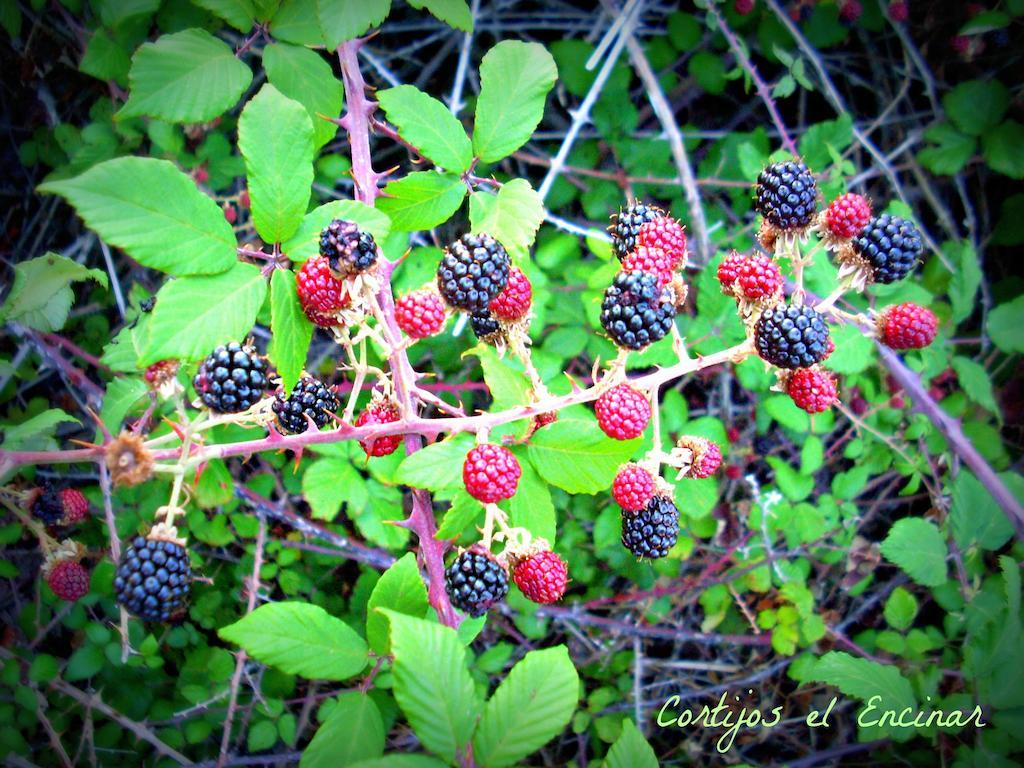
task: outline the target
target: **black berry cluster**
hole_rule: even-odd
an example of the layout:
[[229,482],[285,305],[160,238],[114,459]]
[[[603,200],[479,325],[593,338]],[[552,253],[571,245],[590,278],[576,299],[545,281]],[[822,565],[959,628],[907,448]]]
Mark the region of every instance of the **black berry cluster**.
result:
[[470,318],[472,329],[477,338],[482,340],[486,340],[492,337],[500,331],[500,325],[497,318],[488,310],[473,312]]
[[655,495],[644,508],[636,512],[622,511],[622,544],[637,557],[653,559],[665,557],[677,541],[679,526],[679,515],[677,507],[671,499],[662,495]]
[[232,342],[216,349],[200,366],[193,380],[194,387],[202,402],[212,411],[218,413],[238,413],[246,410],[260,400],[268,385],[266,361],[251,347]]
[[335,219],[322,230],[319,242],[319,253],[327,259],[330,270],[340,278],[364,271],[372,266],[377,258],[377,248],[374,238],[370,233],[362,231],[355,222],[339,219]]
[[45,484],[35,491],[30,508],[33,516],[45,525],[50,526],[58,524],[64,516],[64,508],[59,490],[49,484]]
[[913,270],[922,253],[923,245],[920,233],[913,223],[900,217],[888,214],[884,214],[871,220],[864,229],[852,242],[853,250],[870,265],[874,282],[889,284],[904,278]]
[[793,230],[808,226],[814,217],[817,204],[817,191],[816,184],[805,163],[794,161],[787,161],[768,165],[757,178],[755,208],[771,224],[781,230]]
[[339,401],[333,392],[321,382],[311,377],[305,377],[296,384],[290,395],[286,398],[283,393],[277,393],[272,409],[277,416],[277,422],[284,433],[302,433],[308,428],[307,415],[312,419],[317,428],[327,425],[331,414],[339,408]]
[[661,339],[670,331],[676,315],[676,308],[668,291],[660,285],[656,275],[641,271],[619,272],[605,293],[601,308],[600,321],[605,330],[617,346],[640,350]]
[[776,367],[788,369],[805,368],[820,362],[828,356],[829,330],[822,315],[809,306],[781,305],[763,313],[755,325],[755,344],[758,356]]
[[493,557],[490,552],[467,550],[459,555],[446,570],[445,577],[447,594],[455,607],[473,617],[482,616],[487,610],[506,596],[508,592],[508,573]]
[[637,244],[637,237],[643,224],[654,221],[664,216],[664,211],[654,206],[650,206],[640,203],[635,203],[612,215],[612,223],[609,229],[612,236],[613,247],[620,262],[635,249]]
[[491,236],[484,234],[467,234],[447,247],[438,267],[437,274],[438,289],[442,296],[451,306],[470,312],[486,311],[490,302],[504,289],[508,282],[511,261],[504,247]]
[[131,543],[122,556],[116,572],[114,587],[118,602],[131,613],[146,621],[169,621],[184,614],[191,585],[192,575],[188,551],[176,542],[148,539],[138,535]]

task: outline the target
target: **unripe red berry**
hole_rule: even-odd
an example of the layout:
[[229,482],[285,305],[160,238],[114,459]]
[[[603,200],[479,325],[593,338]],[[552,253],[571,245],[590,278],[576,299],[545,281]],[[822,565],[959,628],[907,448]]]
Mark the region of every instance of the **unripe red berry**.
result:
[[77,523],[84,519],[88,515],[89,507],[89,502],[79,490],[72,488],[65,488],[60,493],[60,500],[64,513],[61,522],[64,525],[72,525]]
[[237,219],[237,210],[229,203],[224,203],[222,208],[225,219],[231,224],[235,223]]
[[639,271],[649,273],[656,276],[660,285],[665,285],[671,281],[674,273],[671,256],[662,248],[643,246],[639,246],[622,260],[622,270],[628,272]]
[[636,239],[637,247],[659,248],[668,255],[672,270],[679,270],[685,266],[687,258],[687,244],[684,227],[675,219],[669,216],[663,216],[640,225]]
[[970,37],[965,35],[957,35],[952,37],[950,43],[953,50],[962,57],[967,55],[970,49],[971,41]]
[[47,582],[51,589],[58,598],[70,602],[74,602],[89,593],[89,573],[77,560],[60,560],[52,565],[46,577]]
[[209,173],[205,166],[199,166],[193,170],[193,178],[197,184],[205,184],[209,179]]
[[840,20],[846,23],[851,24],[857,21],[861,16],[863,9],[859,0],[845,0],[841,3],[840,10]]
[[563,598],[568,582],[568,568],[564,560],[554,552],[545,550],[523,559],[516,561],[512,569],[512,577],[515,584],[528,599],[538,604],[551,604]]
[[[377,425],[396,422],[400,420],[400,414],[395,404],[388,400],[375,400],[369,404],[356,420],[355,426],[359,427]],[[398,448],[402,441],[402,435],[389,435],[359,442],[368,457],[379,457],[391,454]]]
[[296,276],[297,294],[304,311],[311,322],[320,327],[327,328],[339,325],[340,321],[336,317],[337,313],[351,305],[351,299],[344,283],[331,274],[327,260],[318,254],[306,261],[302,266]]
[[731,295],[733,291],[733,287],[739,276],[739,269],[746,262],[747,257],[735,251],[727,255],[718,266],[717,271],[717,277],[722,287],[723,292]]
[[651,406],[647,396],[627,384],[619,384],[604,392],[595,402],[595,411],[598,423],[603,432],[610,437],[620,440],[632,439],[641,435],[645,429],[651,417]]
[[747,259],[737,267],[737,282],[739,294],[748,299],[756,299],[775,295],[781,291],[783,283],[783,279],[780,269],[773,259],[762,254],[757,254]]
[[756,4],[755,0],[735,0],[734,5],[734,9],[737,14],[741,16],[749,15],[754,9]]
[[725,474],[728,480],[734,480],[739,479],[742,475],[742,470],[739,466],[733,465],[728,465],[725,470]]
[[829,233],[838,238],[852,238],[859,234],[867,225],[871,218],[871,205],[869,200],[863,196],[855,193],[846,193],[832,201],[825,210],[824,219],[825,226]]
[[886,308],[880,315],[877,322],[879,336],[883,343],[896,350],[920,349],[929,346],[937,334],[938,322],[937,317],[930,309],[911,303],[905,303]]
[[503,499],[511,498],[515,494],[522,471],[517,459],[507,448],[495,444],[485,443],[474,447],[467,455],[463,467],[463,479],[466,490],[472,497],[485,504],[495,503]]
[[836,402],[838,393],[835,380],[829,372],[816,368],[802,368],[792,372],[788,379],[786,386],[787,393],[798,407],[810,414],[825,412]]
[[395,311],[396,321],[400,329],[414,339],[419,339],[434,335],[440,332],[444,325],[447,318],[447,313],[444,303],[439,294],[430,290],[425,289],[412,292],[396,300]]
[[240,207],[248,209],[251,203],[249,193],[247,189],[240,191],[238,200]]
[[904,0],[893,0],[888,7],[888,13],[890,18],[896,22],[906,22],[909,16],[909,3]]
[[722,456],[720,447],[714,442],[702,437],[690,436],[685,436],[678,441],[678,445],[690,448],[694,452],[689,476],[698,479],[710,477],[718,470],[722,463]]
[[731,443],[736,443],[740,438],[741,435],[740,430],[733,426],[730,426],[727,430],[727,440]]
[[531,307],[532,295],[532,286],[526,275],[519,268],[512,266],[509,271],[508,281],[505,287],[490,303],[489,308],[491,313],[502,320],[513,321],[521,319],[527,315]]
[[613,482],[612,491],[613,498],[624,511],[638,511],[646,507],[656,492],[655,479],[647,469],[635,463],[629,463],[620,467]]

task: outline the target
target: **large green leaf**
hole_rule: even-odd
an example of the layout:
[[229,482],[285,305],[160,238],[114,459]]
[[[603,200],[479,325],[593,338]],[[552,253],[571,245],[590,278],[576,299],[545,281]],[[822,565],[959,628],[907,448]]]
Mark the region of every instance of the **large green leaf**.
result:
[[513,179],[502,186],[496,195],[485,192],[476,192],[470,196],[470,219],[473,232],[481,232],[489,234],[503,244],[510,253],[520,258],[525,258],[536,237],[537,232],[544,218],[544,206],[538,194],[525,179]]
[[391,645],[394,656],[393,673],[393,691],[395,698],[424,747],[454,763],[455,754],[469,743],[480,708],[473,682],[466,665],[466,650],[454,629],[392,611],[382,609],[391,622]]
[[327,203],[316,208],[305,215],[298,229],[281,247],[282,252],[294,262],[304,262],[318,253],[318,242],[321,231],[334,219],[341,219],[353,221],[362,229],[371,233],[379,244],[387,238],[390,231],[391,223],[387,215],[361,202],[350,200],[341,200]]
[[330,615],[321,607],[307,603],[285,601],[265,604],[236,622],[220,629],[217,634],[224,640],[240,645],[253,658],[288,673],[319,680],[344,680],[352,677],[364,669],[367,663],[367,647],[365,641],[341,620]]
[[472,148],[483,162],[492,162],[502,159],[522,146],[530,137],[542,118],[546,98],[557,78],[557,66],[548,51],[540,44],[506,40],[497,44],[484,56],[480,66],[481,91],[476,106]]
[[120,119],[145,115],[179,123],[198,123],[212,120],[233,107],[252,80],[252,73],[248,66],[239,60],[230,46],[201,29],[187,29],[180,32],[162,36],[154,42],[143,44],[134,55],[129,77],[129,99],[117,114]]
[[255,11],[251,0],[191,0],[194,4],[209,11],[225,21],[240,32],[247,33],[252,29],[255,18]]
[[499,768],[512,765],[538,749],[564,729],[575,711],[579,694],[579,679],[575,668],[564,645],[528,653],[515,665],[487,703],[473,739],[474,760],[485,768]]
[[593,494],[605,491],[610,487],[618,467],[633,455],[640,443],[639,439],[621,441],[607,438],[593,419],[561,419],[539,431],[531,439],[528,450],[529,458],[543,479],[568,492]]
[[366,482],[347,459],[335,458],[331,457],[318,460],[306,469],[302,479],[302,491],[311,508],[314,518],[332,522],[337,516],[343,503],[348,503],[351,517],[358,517],[368,503],[369,499]]
[[378,608],[388,609],[417,618],[422,618],[428,607],[427,592],[417,564],[415,552],[408,552],[388,569],[377,582],[367,604],[366,636],[371,649],[381,657],[390,654],[390,624],[388,619]]
[[313,330],[313,326],[303,311],[297,295],[295,274],[288,270],[277,269],[271,278],[271,317],[272,336],[268,349],[268,354],[281,377],[285,393],[289,393],[299,379],[304,368]]
[[383,753],[385,738],[384,724],[376,704],[365,692],[348,692],[340,695],[326,720],[321,725],[303,753],[299,764],[301,768],[332,768],[351,765],[357,762],[380,757]]
[[474,442],[469,435],[462,433],[430,445],[410,455],[402,461],[394,476],[395,482],[414,487],[436,491],[452,487],[460,487],[462,483],[462,467],[466,456]]
[[232,228],[215,202],[198,190],[192,180],[168,161],[138,157],[123,157],[103,162],[74,178],[44,183],[39,191],[61,195],[73,206],[89,227],[97,232],[105,241],[126,251],[129,256],[144,266],[175,275],[215,274],[230,269],[236,262],[236,241]]
[[996,78],[985,80],[973,80],[961,83],[945,94],[942,99],[945,110],[950,119],[962,132],[974,136],[979,136],[1000,123],[1009,105],[1009,93],[1006,87]]
[[338,129],[337,124],[323,118],[335,118],[339,115],[343,100],[343,83],[334,76],[330,66],[321,55],[305,47],[276,43],[263,48],[263,64],[269,80],[284,95],[300,103],[306,108],[313,126],[315,145],[318,149],[333,139]]
[[324,35],[319,23],[317,12],[317,0],[282,0],[281,4],[270,24],[270,31],[274,39],[298,45],[319,46],[324,46]]
[[13,281],[4,302],[0,307],[0,320],[7,322],[16,322],[39,331],[52,332],[63,328],[75,296],[70,286],[72,282],[90,280],[108,286],[107,274],[98,270],[88,268],[57,253],[49,252],[43,256],[18,263],[15,267]]
[[430,229],[448,220],[459,208],[468,190],[460,178],[435,172],[413,172],[399,180],[388,183],[384,190],[387,195],[378,201],[378,208],[389,216],[395,229],[407,231]]
[[987,319],[987,330],[996,346],[1006,352],[1024,352],[1024,296],[1020,296],[1012,300],[1001,304],[990,312]]
[[266,242],[277,243],[286,240],[296,232],[307,210],[313,177],[313,130],[309,115],[301,104],[286,97],[271,84],[266,84],[248,104],[240,116],[238,130],[238,146],[245,160],[253,223],[258,233]]
[[341,43],[361,36],[372,27],[379,26],[390,12],[391,0],[317,0],[317,15],[324,38],[329,49],[337,48]]
[[411,6],[418,9],[425,9],[440,20],[457,29],[467,32],[473,31],[473,20],[472,13],[465,0],[408,0]]
[[219,344],[233,340],[244,340],[252,328],[267,293],[266,283],[258,267],[237,262],[232,269],[220,275],[184,277],[167,282],[161,289],[149,323],[149,336],[140,364],[147,365],[162,359],[198,360],[206,356]]
[[653,750],[632,720],[623,720],[621,734],[609,750],[604,763],[605,768],[658,768],[658,761]]
[[508,501],[510,522],[513,527],[525,528],[535,537],[546,539],[550,543],[554,543],[556,534],[556,514],[549,486],[543,481],[529,462],[521,460],[522,474],[515,495]]
[[441,102],[411,85],[402,85],[377,92],[376,96],[388,119],[396,125],[400,136],[417,149],[423,156],[444,169],[458,173],[465,171],[470,167],[473,155],[471,142],[461,124]]
[[1013,527],[1006,515],[995,501],[992,496],[971,472],[961,469],[953,483],[950,516],[954,539],[962,550],[975,545],[987,550],[998,550],[1013,536]]
[[947,549],[944,539],[934,524],[920,518],[905,518],[895,522],[881,546],[881,552],[886,558],[900,567],[915,581],[925,586],[935,587],[945,582],[947,573],[946,557]]
[[992,169],[1014,179],[1024,179],[1024,158],[1022,158],[1020,149],[1024,141],[1024,125],[1014,120],[1007,120],[985,133],[982,139],[983,149],[985,160]]
[[78,423],[78,420],[60,409],[50,409],[20,423],[0,423],[0,444],[6,450],[29,449],[42,449],[50,446],[57,426],[62,423]]

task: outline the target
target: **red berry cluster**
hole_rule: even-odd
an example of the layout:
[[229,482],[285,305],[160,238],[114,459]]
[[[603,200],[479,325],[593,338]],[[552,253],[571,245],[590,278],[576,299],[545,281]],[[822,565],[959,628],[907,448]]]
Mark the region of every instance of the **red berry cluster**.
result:
[[[359,427],[393,423],[400,420],[399,410],[393,401],[385,399],[379,399],[371,402],[356,420],[355,426]],[[368,457],[380,457],[394,453],[402,442],[402,435],[391,435],[362,441],[359,442]]]
[[937,334],[938,322],[936,315],[929,309],[913,303],[905,303],[886,308],[879,316],[877,326],[879,337],[887,346],[897,350],[921,349],[931,344]]
[[522,471],[517,459],[507,448],[495,444],[485,443],[476,446],[470,450],[465,459],[463,467],[463,480],[466,490],[472,497],[485,504],[492,504],[511,497],[515,494]]
[[646,395],[627,384],[619,384],[604,392],[595,403],[595,412],[599,426],[606,435],[617,440],[626,440],[638,437],[643,433],[651,417],[651,405]]
[[351,306],[351,298],[344,281],[337,279],[330,271],[327,259],[320,254],[305,261],[296,276],[297,294],[304,312],[311,322],[322,328],[330,328],[342,324],[337,315],[341,311]]

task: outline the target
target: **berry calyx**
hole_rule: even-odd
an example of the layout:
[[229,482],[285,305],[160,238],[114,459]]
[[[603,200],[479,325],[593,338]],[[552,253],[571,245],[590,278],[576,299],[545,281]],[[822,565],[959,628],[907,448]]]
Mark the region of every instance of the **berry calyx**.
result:
[[655,275],[640,271],[619,272],[612,284],[606,289],[601,307],[600,322],[611,339],[617,346],[633,350],[641,350],[663,338],[672,328],[677,311],[672,293],[663,286]]
[[114,578],[114,588],[118,602],[134,615],[145,621],[170,621],[178,618],[185,613],[192,580],[192,572],[188,553],[184,546],[176,542],[137,536],[123,553]]
[[774,260],[762,254],[758,254],[744,260],[737,268],[737,275],[736,288],[742,297],[750,300],[777,295],[781,292],[783,284],[782,273]]
[[508,573],[489,551],[478,548],[472,548],[459,554],[445,572],[445,589],[453,605],[460,610],[475,618],[483,615],[494,605],[502,600],[508,594]]
[[259,401],[268,385],[266,362],[253,347],[234,342],[220,346],[204,360],[193,379],[193,385],[202,402],[213,412],[226,414],[243,412]]
[[310,321],[321,328],[328,328],[340,325],[337,314],[351,305],[351,299],[344,282],[333,275],[325,258],[318,255],[307,260],[301,267],[296,276],[297,295],[304,312]]
[[604,392],[595,403],[595,412],[599,426],[605,434],[614,439],[625,440],[641,436],[651,418],[651,405],[646,395],[627,384],[619,384]]
[[495,503],[503,499],[511,498],[515,494],[522,471],[516,457],[505,447],[488,443],[484,443],[476,446],[468,452],[463,467],[463,480],[466,490],[472,497],[485,504]]
[[679,528],[679,514],[675,503],[665,495],[655,495],[643,509],[637,512],[622,512],[622,530],[621,539],[624,546],[638,558],[656,559],[666,556],[676,542]]
[[678,448],[686,448],[690,450],[692,455],[688,476],[697,479],[703,479],[711,476],[718,470],[722,463],[722,453],[718,444],[706,438],[698,436],[687,435],[680,438],[677,442]]
[[623,272],[642,271],[656,276],[660,285],[666,285],[672,280],[674,273],[673,259],[666,250],[658,247],[638,246],[635,250],[626,256],[622,261]]
[[853,251],[868,265],[873,280],[880,283],[888,284],[904,278],[912,271],[919,259],[923,250],[923,242],[919,231],[913,223],[900,217],[889,214],[884,214],[871,220],[862,232],[852,242]]
[[880,315],[877,322],[878,335],[882,342],[893,349],[900,350],[921,349],[931,344],[937,334],[938,320],[935,314],[928,308],[912,303],[904,303],[886,308]]
[[447,319],[447,311],[441,298],[435,291],[425,289],[412,292],[398,299],[395,306],[395,313],[396,321],[400,329],[413,339],[419,339],[435,335],[441,331]]
[[361,230],[356,222],[339,219],[334,219],[322,230],[319,241],[319,253],[325,260],[331,272],[338,278],[342,278],[365,271],[375,264],[377,257],[377,247],[372,234]]
[[74,602],[89,593],[90,579],[87,569],[76,560],[71,560],[58,560],[50,566],[46,578],[47,583],[57,597],[68,602]]
[[769,165],[758,176],[756,190],[755,209],[772,225],[780,230],[789,231],[800,229],[809,225],[813,219],[817,202],[817,191],[816,182],[805,164],[797,161],[785,161]]
[[502,320],[509,321],[519,320],[526,316],[530,310],[532,299],[532,285],[523,271],[514,266],[509,269],[508,281],[504,289],[490,302],[489,309],[494,316]]
[[871,219],[871,205],[869,200],[863,196],[855,193],[846,193],[832,201],[824,211],[824,221],[825,227],[829,234],[836,238],[846,239],[853,238],[861,232]]
[[835,403],[838,397],[838,391],[834,377],[828,372],[819,368],[801,368],[794,371],[788,378],[786,382],[786,391],[796,406],[808,413],[812,414],[825,412]]
[[[391,423],[400,421],[400,413],[396,404],[388,399],[374,399],[359,416],[354,424],[358,427]],[[379,457],[392,454],[398,448],[402,441],[402,435],[390,435],[367,440],[361,440],[360,444],[368,457]]]
[[78,490],[73,488],[66,488],[61,491],[59,495],[61,506],[63,513],[60,523],[63,525],[73,525],[85,519],[88,514],[89,508],[89,503],[85,496]]
[[669,256],[672,270],[678,270],[685,267],[687,259],[687,242],[685,234],[685,227],[672,217],[665,215],[643,224],[639,227],[636,238],[636,247],[660,248]]
[[525,558],[517,560],[512,569],[512,577],[515,584],[528,599],[538,604],[550,604],[559,601],[564,595],[568,582],[568,568],[566,562],[557,554],[549,550],[544,550]]
[[830,334],[824,319],[816,310],[805,305],[782,305],[762,313],[755,326],[754,333],[755,348],[760,358],[777,367],[789,369],[809,367],[822,361],[825,357]]
[[271,408],[277,417],[277,423],[282,432],[294,434],[304,432],[309,426],[308,416],[318,429],[324,427],[330,420],[330,414],[338,410],[339,402],[335,394],[320,381],[311,377],[303,377],[294,387],[290,395],[286,398],[283,392],[277,393]]
[[612,496],[623,510],[634,512],[643,509],[655,494],[656,488],[655,478],[648,470],[636,463],[629,463],[620,467],[613,482],[612,489]]
[[437,274],[438,291],[449,305],[469,312],[486,310],[489,304],[508,284],[511,262],[505,248],[491,236],[484,234],[466,234],[447,247],[438,267]]
[[657,207],[637,202],[612,215],[609,229],[611,233],[614,252],[620,261],[636,248],[641,227],[646,223],[653,222],[665,216],[664,211]]

